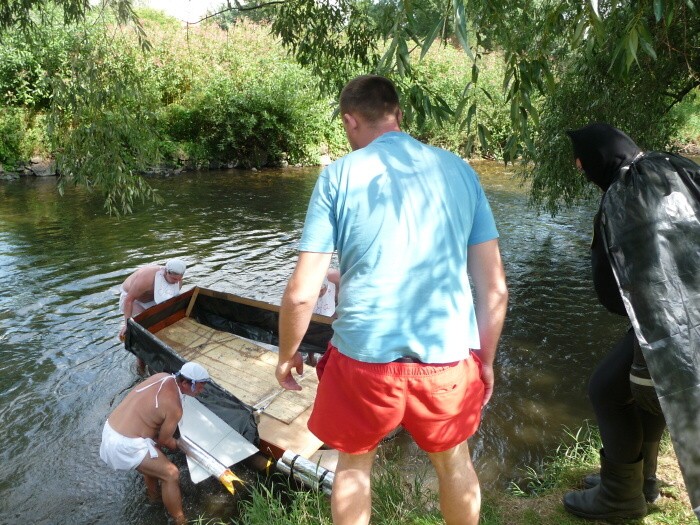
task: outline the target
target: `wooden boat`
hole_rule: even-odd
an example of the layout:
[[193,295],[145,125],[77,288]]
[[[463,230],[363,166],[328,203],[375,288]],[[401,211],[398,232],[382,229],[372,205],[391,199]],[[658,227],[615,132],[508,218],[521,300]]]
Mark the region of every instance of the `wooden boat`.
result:
[[[288,450],[308,459],[323,445],[308,429],[306,424],[310,415],[318,383],[315,367],[305,365],[303,377],[299,378],[302,391],[286,391],[279,386],[274,375],[277,359],[279,306],[199,287],[195,287],[147,310],[128,321],[125,342],[126,349],[141,359],[154,372],[176,372],[186,360],[198,362],[207,369],[212,379],[198,399],[208,408],[270,458],[277,460]],[[305,353],[323,353],[332,334],[331,318],[314,314],[299,351]]]

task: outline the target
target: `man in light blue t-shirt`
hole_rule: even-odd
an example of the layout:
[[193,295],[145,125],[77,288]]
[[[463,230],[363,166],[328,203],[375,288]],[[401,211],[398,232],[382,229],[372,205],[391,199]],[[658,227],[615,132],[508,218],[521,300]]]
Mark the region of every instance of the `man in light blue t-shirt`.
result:
[[[493,361],[505,315],[507,294],[494,219],[477,175],[466,162],[449,152],[420,143],[400,130],[401,112],[394,84],[382,77],[367,75],[349,81],[340,96],[340,113],[353,152],[327,167],[319,177],[310,202],[302,236],[298,263],[284,293],[280,315],[280,352],[276,375],[282,387],[300,389],[290,371],[301,373],[303,365],[298,349],[334,251],[338,253],[340,282],[334,332],[308,428],[319,438],[340,452],[331,501],[335,523],[368,524],[371,510],[370,473],[378,442],[400,424],[428,454],[438,475],[442,513],[447,523],[478,523],[480,504],[479,484],[470,459],[467,440],[478,428],[481,411],[493,391]],[[474,290],[473,301],[468,270]]]

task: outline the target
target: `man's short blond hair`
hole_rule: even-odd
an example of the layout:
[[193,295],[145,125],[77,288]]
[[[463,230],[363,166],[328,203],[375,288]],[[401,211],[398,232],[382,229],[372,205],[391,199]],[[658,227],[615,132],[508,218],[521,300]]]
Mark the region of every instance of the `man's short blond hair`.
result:
[[378,122],[388,115],[396,114],[399,109],[399,98],[395,86],[392,81],[384,77],[376,75],[361,75],[348,82],[341,92],[340,99],[340,114],[350,114],[357,113],[370,122]]

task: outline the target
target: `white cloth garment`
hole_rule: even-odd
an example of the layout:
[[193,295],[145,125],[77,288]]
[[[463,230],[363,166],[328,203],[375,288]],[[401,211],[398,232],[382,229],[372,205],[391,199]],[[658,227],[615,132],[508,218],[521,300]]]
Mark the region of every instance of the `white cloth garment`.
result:
[[165,278],[165,269],[163,268],[156,273],[154,280],[154,296],[155,304],[159,304],[179,294],[180,290],[180,282],[168,283]]
[[155,443],[152,439],[139,437],[135,438],[126,437],[116,431],[110,426],[107,420],[103,428],[102,439],[100,447],[100,457],[108,466],[115,470],[132,470],[137,468],[148,453],[152,459],[158,458],[158,452],[156,448]]
[[314,309],[313,313],[329,316],[333,315],[335,311],[335,284],[330,282],[327,277],[324,280],[321,290],[321,294],[318,299]]
[[[127,292],[122,288],[120,288],[119,310],[123,315],[124,311],[124,304],[127,296]],[[138,300],[134,300],[134,305],[139,305],[144,311],[157,303],[155,301],[143,302]]]

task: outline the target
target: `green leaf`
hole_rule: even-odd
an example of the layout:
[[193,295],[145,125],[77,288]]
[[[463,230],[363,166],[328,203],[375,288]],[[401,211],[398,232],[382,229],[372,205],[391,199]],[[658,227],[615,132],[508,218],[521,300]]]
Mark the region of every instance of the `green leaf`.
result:
[[490,133],[488,129],[482,124],[478,124],[477,128],[477,132],[481,146],[484,151],[487,151],[489,148]]
[[637,51],[639,42],[637,30],[635,26],[630,32],[626,39],[626,68],[629,70],[633,62],[637,62]]
[[589,4],[591,11],[594,15],[596,19],[600,19],[600,16],[598,8],[598,1],[590,0],[589,0]]
[[672,25],[674,18],[674,10],[669,8],[666,12],[665,23],[668,28]]
[[474,146],[474,139],[472,135],[469,135],[469,136],[465,144],[464,148],[467,156],[471,156],[473,152]]
[[472,126],[471,125],[472,120],[476,113],[477,109],[477,105],[476,103],[472,103],[469,108],[467,115],[466,122],[468,128]]
[[421,51],[420,59],[423,59],[428,52],[444,24],[444,22],[441,18],[438,22],[428,35],[426,36],[422,46]]
[[482,87],[481,90],[487,98],[488,98],[490,102],[495,103],[495,99],[494,98],[491,94],[486,88]]
[[624,52],[626,45],[626,37],[619,40],[610,60],[610,66],[608,71],[615,71],[616,74],[621,74],[623,70],[624,62],[621,57],[626,53]]
[[514,135],[510,135],[508,139],[504,148],[504,152],[503,153],[505,162],[509,162],[515,159],[517,154],[517,137]]
[[378,70],[386,70],[388,65],[389,61],[393,59],[398,45],[399,39],[399,35],[395,33],[395,35],[387,49],[381,58],[378,64]]
[[467,97],[461,97],[461,98],[455,110],[455,116],[458,121],[461,120],[462,115],[465,107],[469,100]]
[[663,17],[664,9],[664,0],[654,0],[653,5],[654,13],[656,22],[660,22]]
[[464,0],[454,0],[454,26],[455,36],[463,49],[472,60],[474,58],[468,42],[468,38],[467,19],[465,11]]
[[642,23],[638,26],[639,28],[639,44],[646,54],[650,56],[652,59],[656,60],[657,56],[656,52],[653,46],[653,41],[648,29],[644,23]]
[[411,70],[410,58],[406,40],[401,38],[398,43],[397,51],[396,55],[397,65],[398,70],[400,75],[404,76]]
[[572,38],[572,46],[578,45],[581,41],[583,37],[586,27],[588,26],[586,18],[581,18],[578,22],[574,31]]

